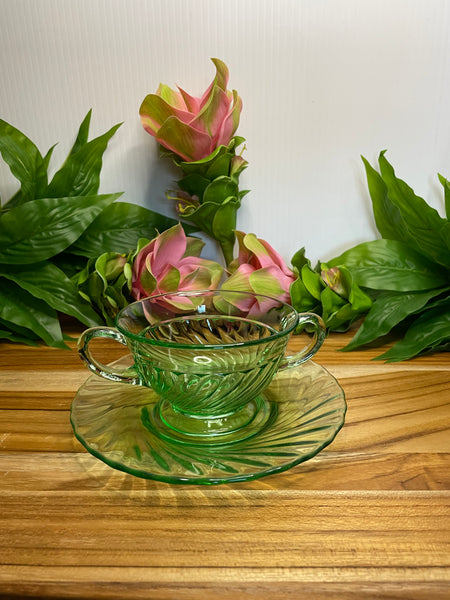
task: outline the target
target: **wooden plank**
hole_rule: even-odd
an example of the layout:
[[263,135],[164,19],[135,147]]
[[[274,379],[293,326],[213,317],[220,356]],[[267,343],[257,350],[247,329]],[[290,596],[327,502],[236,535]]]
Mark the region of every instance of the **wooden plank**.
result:
[[204,493],[199,511],[198,494],[181,490],[167,502],[160,502],[169,495],[150,494],[144,502],[123,503],[107,500],[101,504],[101,511],[86,510],[90,505],[88,499],[83,513],[79,496],[70,503],[66,495],[44,504],[42,497],[30,498],[25,513],[21,507],[5,506],[0,521],[0,528],[4,534],[0,543],[0,564],[104,566],[115,564],[123,566],[186,567],[272,568],[319,567],[396,567],[401,568],[450,567],[450,494],[446,492],[371,493],[313,493],[271,492],[263,494],[247,491],[229,501],[225,492]]

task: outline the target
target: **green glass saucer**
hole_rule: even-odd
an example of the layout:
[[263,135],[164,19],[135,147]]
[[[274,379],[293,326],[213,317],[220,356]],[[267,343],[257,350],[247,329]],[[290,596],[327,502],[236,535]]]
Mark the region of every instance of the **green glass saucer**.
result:
[[[180,484],[216,484],[250,480],[286,470],[313,457],[332,442],[344,423],[346,408],[344,392],[333,376],[323,367],[310,361],[298,367],[288,369],[277,374],[270,385],[255,402],[255,415],[237,436],[214,436],[206,441],[190,439],[164,428],[159,419],[158,396],[149,388],[109,381],[94,375],[89,378],[76,394],[71,407],[71,422],[76,437],[91,454],[114,468],[139,477]],[[130,357],[116,362],[114,366],[125,367],[130,363]]]

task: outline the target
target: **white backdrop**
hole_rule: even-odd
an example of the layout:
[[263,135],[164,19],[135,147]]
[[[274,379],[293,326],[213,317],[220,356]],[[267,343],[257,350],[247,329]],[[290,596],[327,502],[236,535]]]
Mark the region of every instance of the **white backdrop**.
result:
[[[238,215],[238,228],[268,240],[287,260],[303,245],[312,261],[330,258],[353,245],[376,237],[361,157],[361,153],[374,164],[380,150],[388,149],[387,157],[403,179],[442,213],[443,203],[437,172],[450,177],[450,2],[446,0],[0,0],[0,117],[22,130],[45,152],[58,141],[51,164],[55,171],[62,163],[84,116],[92,106],[91,138],[102,133],[116,123],[124,122],[105,152],[101,192],[125,191],[124,199],[174,216],[163,192],[172,185],[173,173],[158,157],[156,142],[141,128],[138,111],[145,94],[156,91],[160,81],[172,86],[178,84],[195,95],[202,93],[215,75],[211,57],[222,58],[231,70],[229,87],[237,89],[245,104],[238,133],[246,138],[248,168],[241,177],[242,188],[251,188]],[[15,190],[16,184],[3,164],[0,168],[0,194],[4,202]]]

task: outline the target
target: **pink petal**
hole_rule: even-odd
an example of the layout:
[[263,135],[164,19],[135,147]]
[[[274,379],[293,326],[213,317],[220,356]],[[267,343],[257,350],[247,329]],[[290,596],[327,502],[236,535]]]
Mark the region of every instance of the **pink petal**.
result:
[[184,111],[191,111],[186,103],[182,94],[172,89],[168,86],[164,84],[160,84],[156,93],[156,95],[160,96],[165,102],[177,109]]
[[[253,291],[250,284],[249,276],[254,270],[251,265],[244,264],[239,267],[222,285],[221,289],[229,291],[247,292],[251,292]],[[249,296],[237,294],[231,298],[226,294],[226,300],[244,312],[249,310],[254,300]]]
[[279,306],[279,299],[268,298],[260,299],[254,302],[248,313],[248,318],[260,318],[265,316],[271,309]]
[[251,262],[254,266],[263,268],[273,266],[273,265],[277,267],[288,277],[293,277],[293,273],[291,269],[289,269],[279,253],[273,249],[273,247],[267,242],[265,240],[259,239],[253,234],[247,234],[244,239],[243,243],[253,254]]
[[261,240],[257,238],[255,234],[251,233],[244,236],[243,242],[244,246],[251,252],[250,263],[256,268],[262,268],[274,265],[270,255],[269,251],[261,241]]
[[184,160],[189,162],[199,160],[211,154],[213,149],[210,136],[196,129],[174,117],[169,117],[163,124],[155,136],[158,142],[166,148],[179,156]]
[[162,293],[166,292],[170,292],[178,290],[179,285],[180,281],[180,274],[178,270],[175,266],[170,266],[166,271],[164,275],[158,282],[158,288]]
[[139,300],[152,294],[157,288],[157,282],[150,269],[150,255],[147,255],[146,259],[143,264],[141,269],[137,270],[133,269],[132,284],[132,293],[133,297]]
[[196,97],[192,96],[182,89],[183,88],[178,87],[180,93],[189,112],[196,114],[199,112],[201,105],[201,99]]
[[279,253],[266,241],[261,239],[260,242],[265,247],[272,259],[273,263],[279,267],[288,277],[293,277],[293,271],[288,267],[283,259]]
[[178,295],[175,293],[172,295],[168,295],[156,300],[158,304],[162,305],[165,309],[169,308],[171,310],[175,309],[174,313],[175,312],[180,312],[193,311],[198,305],[202,303],[202,298],[191,298],[184,296]]
[[202,264],[202,259],[195,257],[185,257],[177,263],[178,268],[183,279],[185,277],[194,270],[198,269]]
[[229,108],[229,100],[226,93],[215,85],[207,101],[198,114],[190,123],[191,126],[207,134],[214,139],[218,137],[224,120],[226,118]]
[[139,112],[142,124],[145,130],[155,137],[165,121],[171,117],[175,118],[184,123],[188,123],[192,120],[193,116],[190,112],[172,106],[159,96],[155,94],[148,94],[142,103]]
[[213,58],[212,61],[216,67],[216,74],[212,82],[202,96],[200,102],[200,107],[203,107],[207,102],[212,89],[216,85],[221,89],[225,91],[227,87],[229,75],[228,69],[225,63],[219,59]]
[[249,277],[250,284],[255,293],[286,300],[289,296],[288,291],[292,280],[286,277],[281,270],[273,266],[254,271]]
[[238,259],[240,264],[249,263],[251,258],[251,253],[246,246],[244,242],[246,234],[240,231],[236,231],[235,233],[239,246],[239,250]]
[[177,265],[181,275],[182,279],[188,278],[193,271],[201,270],[202,272],[207,273],[209,282],[208,283],[207,288],[216,288],[219,283],[223,273],[223,267],[218,263],[214,261],[206,259],[194,257],[184,257]]
[[177,224],[159,235],[156,239],[152,256],[152,271],[159,280],[163,271],[167,269],[167,265],[175,265],[180,262],[186,250],[186,235],[181,225]]
[[228,145],[238,127],[243,104],[241,99],[236,92],[233,92],[234,96],[234,104],[232,109],[229,113],[223,120],[221,127],[214,141],[214,146]]
[[191,272],[180,282],[180,291],[199,290],[211,289],[211,279],[210,275],[209,270],[199,267]]
[[147,256],[149,256],[153,251],[155,243],[155,240],[153,240],[142,248],[136,257],[134,261],[132,274],[132,278],[133,282],[139,280],[140,274],[145,267]]
[[186,237],[186,247],[185,256],[192,256],[199,257],[203,248],[205,244],[200,238],[190,237]]

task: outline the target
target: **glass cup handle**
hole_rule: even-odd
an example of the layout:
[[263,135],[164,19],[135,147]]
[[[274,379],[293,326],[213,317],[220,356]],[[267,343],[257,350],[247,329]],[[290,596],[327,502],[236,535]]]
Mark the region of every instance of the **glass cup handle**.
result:
[[322,345],[326,336],[326,328],[324,322],[321,317],[313,313],[301,313],[299,316],[298,326],[307,325],[311,325],[313,328],[313,336],[310,343],[297,353],[291,356],[286,356],[281,363],[278,370],[283,370],[288,368],[295,367],[310,359],[319,349]]
[[134,385],[141,385],[141,381],[135,369],[132,367],[125,369],[114,369],[100,362],[94,358],[89,347],[90,341],[94,338],[110,338],[126,346],[128,345],[125,338],[118,330],[107,327],[93,327],[84,331],[80,336],[78,342],[78,351],[79,355],[88,368],[97,375],[113,381],[126,383]]

